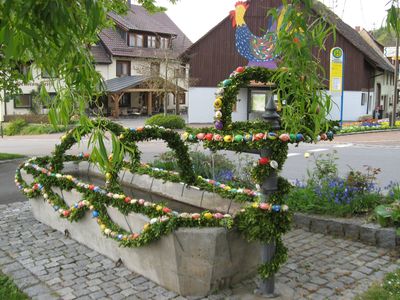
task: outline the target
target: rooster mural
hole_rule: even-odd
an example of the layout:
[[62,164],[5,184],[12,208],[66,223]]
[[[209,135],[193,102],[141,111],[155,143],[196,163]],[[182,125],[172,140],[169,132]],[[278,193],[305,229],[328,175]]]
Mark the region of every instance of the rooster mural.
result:
[[276,62],[276,54],[274,53],[277,36],[276,32],[278,28],[280,28],[282,21],[282,11],[280,12],[280,16],[277,21],[270,21],[268,26],[267,33],[260,37],[254,35],[250,30],[245,22],[244,17],[249,6],[249,2],[238,1],[235,5],[235,10],[230,12],[230,16],[232,20],[232,26],[237,29],[235,34],[236,42],[236,47],[240,55],[247,59],[249,61],[248,66],[259,66],[271,69],[275,69],[277,67]]

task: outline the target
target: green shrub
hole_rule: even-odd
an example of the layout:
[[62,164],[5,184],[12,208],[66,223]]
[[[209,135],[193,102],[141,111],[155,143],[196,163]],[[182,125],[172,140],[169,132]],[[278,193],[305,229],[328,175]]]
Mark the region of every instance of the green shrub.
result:
[[[208,154],[201,152],[195,152],[193,151],[189,153],[192,161],[195,174],[201,176],[205,178],[215,179],[224,182],[228,182],[233,180],[235,167],[233,163],[225,156],[221,154],[208,155]],[[154,167],[172,171],[178,171],[177,158],[173,151],[169,151],[162,154],[155,160],[150,164]]]
[[11,279],[0,272],[0,299],[15,300],[22,300],[29,299],[28,296],[18,290],[18,289]]
[[20,132],[21,135],[30,135],[49,134],[54,133],[63,132],[67,130],[67,128],[62,126],[55,128],[51,125],[47,124],[29,124],[29,125],[23,128]]
[[23,119],[16,119],[16,120],[9,122],[6,126],[4,130],[4,134],[10,136],[16,135],[20,134],[20,132],[26,125],[27,127],[27,122]]
[[0,161],[3,160],[13,159],[20,158],[24,157],[24,155],[15,154],[7,153],[0,153]]
[[147,119],[145,123],[147,125],[153,125],[162,126],[166,128],[175,129],[183,129],[185,126],[185,122],[183,118],[179,116],[175,115],[168,115],[164,116],[163,114],[157,114]]
[[400,299],[400,268],[397,271],[386,274],[386,275],[382,284],[376,284],[369,288],[366,292],[361,295],[356,297],[356,300],[396,300]]

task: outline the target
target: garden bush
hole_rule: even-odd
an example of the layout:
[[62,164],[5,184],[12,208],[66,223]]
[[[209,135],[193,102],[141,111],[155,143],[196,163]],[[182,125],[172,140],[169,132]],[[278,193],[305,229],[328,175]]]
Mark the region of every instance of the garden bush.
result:
[[23,119],[15,119],[7,124],[4,130],[4,134],[9,136],[18,135],[22,129],[23,128],[29,124]]
[[175,115],[169,115],[157,114],[147,119],[145,123],[147,125],[154,125],[161,126],[166,128],[175,129],[183,129],[185,126],[185,122],[183,118],[179,116]]
[[301,212],[321,214],[343,217],[359,215],[371,213],[376,206],[394,201],[382,195],[380,190],[375,183],[376,177],[380,170],[366,166],[366,172],[350,170],[344,178],[338,176],[336,161],[337,159],[335,152],[330,154],[320,156],[315,158],[315,164],[314,169],[308,172],[308,179],[306,184],[296,182],[296,188],[292,189],[287,197],[286,202],[293,210]]
[[[189,153],[192,160],[194,171],[196,175],[201,176],[205,178],[212,178],[219,181],[226,182],[230,182],[234,179],[234,175],[235,175],[233,171],[235,168],[234,164],[225,156],[221,154],[208,155],[202,152],[197,152],[193,151]],[[162,154],[155,160],[151,164],[153,167],[160,168],[171,171],[178,171],[177,157],[173,151],[169,151]]]

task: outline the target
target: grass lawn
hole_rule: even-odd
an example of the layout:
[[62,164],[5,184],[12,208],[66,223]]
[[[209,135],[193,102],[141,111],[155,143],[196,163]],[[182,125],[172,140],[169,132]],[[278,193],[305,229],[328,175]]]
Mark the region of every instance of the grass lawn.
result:
[[6,276],[0,272],[0,299],[15,300],[22,300],[29,299],[29,297],[20,291],[10,278]]
[[3,160],[13,159],[18,158],[22,158],[26,156],[17,154],[4,153],[0,153],[0,161]]
[[385,278],[381,284],[376,284],[371,287],[363,294],[357,297],[356,296],[356,300],[400,300],[400,268],[397,271],[386,274]]

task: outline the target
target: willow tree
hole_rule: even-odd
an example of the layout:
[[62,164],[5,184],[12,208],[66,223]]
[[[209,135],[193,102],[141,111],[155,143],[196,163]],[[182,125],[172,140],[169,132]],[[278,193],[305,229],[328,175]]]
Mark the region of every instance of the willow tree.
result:
[[[67,125],[73,115],[79,115],[81,124],[90,127],[94,126],[90,119],[83,112],[91,101],[95,101],[104,91],[104,84],[100,74],[96,72],[93,58],[90,51],[90,46],[98,42],[98,34],[105,28],[113,25],[107,14],[112,11],[118,14],[126,13],[129,1],[125,0],[18,0],[9,1],[0,0],[0,101],[7,101],[7,96],[20,94],[19,85],[32,79],[32,72],[30,67],[27,72],[22,72],[21,66],[31,65],[38,69],[46,72],[56,78],[53,82],[57,95],[53,100],[49,115],[50,120],[53,125]],[[165,8],[158,6],[156,0],[138,0],[137,2],[150,12],[164,11]],[[48,99],[48,94],[45,85],[41,85],[39,94],[42,99]],[[168,0],[173,4],[178,0]]]
[[393,31],[395,33],[396,41],[395,64],[395,78],[394,97],[393,110],[392,115],[391,122],[390,126],[395,126],[396,118],[397,106],[399,97],[398,92],[399,67],[399,50],[400,28],[400,17],[399,0],[391,0],[391,4],[389,10],[388,8],[387,13],[386,24],[389,32]]

